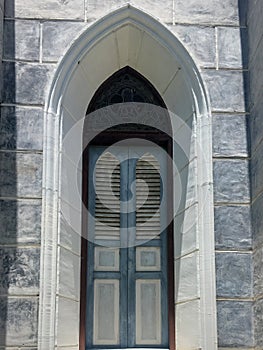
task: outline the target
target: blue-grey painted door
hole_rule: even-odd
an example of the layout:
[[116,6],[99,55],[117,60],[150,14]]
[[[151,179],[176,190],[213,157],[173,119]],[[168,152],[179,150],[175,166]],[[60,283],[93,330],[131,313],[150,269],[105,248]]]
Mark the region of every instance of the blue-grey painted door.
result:
[[166,162],[161,149],[157,147],[142,147],[129,145],[109,147],[93,146],[89,148],[89,182],[88,221],[87,294],[86,349],[103,348],[122,348],[145,347],[168,348],[167,274],[167,240],[165,227],[166,215]]

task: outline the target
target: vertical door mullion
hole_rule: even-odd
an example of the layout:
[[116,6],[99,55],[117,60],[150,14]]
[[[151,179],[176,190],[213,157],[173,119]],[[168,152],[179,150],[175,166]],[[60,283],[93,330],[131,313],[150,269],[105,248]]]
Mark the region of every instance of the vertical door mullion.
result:
[[[128,282],[128,271],[127,266],[128,262],[127,245],[128,241],[127,230],[128,225],[127,218],[127,214],[125,208],[127,201],[128,177],[128,162],[125,160],[120,162],[120,277],[120,340],[120,347],[124,348],[128,347],[128,299],[128,290],[127,286]],[[126,150],[124,149],[125,154],[124,155],[124,159],[126,159]]]

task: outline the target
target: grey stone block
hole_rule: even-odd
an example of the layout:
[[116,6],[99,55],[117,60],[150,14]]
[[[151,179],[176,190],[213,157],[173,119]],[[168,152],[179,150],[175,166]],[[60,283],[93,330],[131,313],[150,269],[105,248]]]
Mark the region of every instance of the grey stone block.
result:
[[[2,96],[2,87],[3,83],[2,66],[3,50],[3,35],[0,35],[0,96]],[[0,9],[0,33],[3,33],[3,12],[1,8]]]
[[16,74],[15,63],[11,62],[4,62],[2,65],[2,70],[3,84],[4,88],[2,94],[2,102],[13,102],[15,101],[16,89]]
[[40,248],[32,248],[6,247],[4,248],[0,248],[0,273],[1,277],[0,284],[0,293],[3,295],[7,294],[10,295],[14,294],[18,295],[29,294],[34,294],[38,293],[39,287],[39,272]]
[[2,58],[3,50],[3,31],[4,19],[4,15],[3,8],[1,8],[1,2],[0,5],[0,28],[1,32],[0,33],[1,33],[0,38],[0,55]]
[[219,346],[224,347],[238,348],[239,347],[248,347],[253,346],[253,332],[252,309],[252,302],[225,301],[217,301],[217,311],[218,319],[217,317],[218,327],[218,340]]
[[34,297],[28,298],[12,298],[8,299],[5,297],[0,297],[0,345],[15,346],[21,346],[19,345],[28,346],[32,346],[36,345],[37,341],[38,319],[38,298]]
[[[132,0],[131,2],[134,6],[139,8],[148,13],[159,20],[164,23],[172,23],[173,17],[173,4],[171,0],[162,0],[160,5],[160,0]],[[118,4],[120,0],[116,0],[114,1]],[[129,3],[129,0],[126,0],[126,3]]]
[[218,160],[214,162],[214,196],[215,202],[226,202],[247,203],[250,201],[249,180],[248,162],[245,160]]
[[226,253],[216,253],[216,272],[217,294],[218,297],[229,297],[233,298],[238,297],[252,297],[253,293],[252,282],[252,254],[242,254],[231,252]]
[[215,237],[216,249],[230,249],[234,250],[245,249],[251,249],[252,245],[251,219],[250,214],[250,206],[220,206],[214,208]]
[[41,223],[41,200],[22,200],[18,201],[6,200],[0,200],[0,244],[33,244],[40,243]]
[[263,139],[263,88],[261,92],[260,91],[259,97],[251,110],[250,121],[251,145],[252,152],[253,154],[253,151]]
[[170,26],[170,29],[175,35],[183,44],[189,52],[192,57],[197,60],[200,65],[204,67],[215,67],[215,29],[211,27],[202,26],[176,25],[174,26]]
[[0,126],[0,149],[8,149],[12,150],[17,149],[27,149],[42,150],[43,138],[43,110],[39,108],[7,107],[1,107]]
[[260,95],[263,89],[263,62],[262,58],[263,52],[263,35],[262,38],[258,47],[255,55],[251,61],[249,66],[250,72],[250,97],[251,101],[249,101],[253,104],[257,102]]
[[254,310],[254,315],[255,333],[255,341],[256,349],[262,349],[263,347],[263,335],[262,331],[263,327],[263,316],[262,318],[263,312],[263,299],[262,299],[255,301]]
[[137,7],[149,14],[158,19],[164,23],[172,23],[173,13],[173,4],[171,0],[162,0],[161,5],[159,0],[143,0],[145,1],[138,0],[134,0],[130,1],[126,0],[86,0],[86,16],[89,21],[93,21],[114,10],[130,2],[134,7]]
[[210,98],[212,110],[216,111],[241,112],[245,112],[245,108],[246,102],[245,97],[245,93],[246,73],[241,71],[221,70],[204,70],[203,73],[203,77],[207,85],[208,91]]
[[[1,0],[0,5],[0,24],[1,32],[2,34],[3,33],[3,29],[4,15],[4,9],[3,0]],[[1,53],[2,55],[2,50],[3,50],[2,46],[3,42],[3,35],[1,34],[0,38],[1,47],[0,51],[1,49]]]
[[58,21],[60,22],[43,22],[43,61],[57,61],[65,52],[70,44],[80,33],[88,24],[76,22],[64,22]]
[[6,1],[4,0],[5,5],[4,6],[4,16],[8,18],[9,17],[14,18],[14,10],[15,6],[14,1]]
[[[11,346],[13,347],[0,347],[0,350],[38,350],[37,347],[31,347],[31,346],[29,347],[25,346],[27,347],[21,346],[23,347],[18,346],[20,347],[15,347]],[[64,350],[60,348],[59,350]]]
[[39,64],[39,65],[27,63],[3,62],[3,78],[5,87],[3,91],[3,102],[11,103],[15,102],[25,104],[44,104],[45,95],[47,94],[47,84],[51,78],[53,73],[55,69],[54,66],[50,65]]
[[247,35],[247,31],[245,28],[239,29],[241,28],[223,27],[218,27],[218,52],[219,68],[246,68],[248,64],[248,52]]
[[253,243],[255,247],[262,245],[263,241],[263,217],[262,213],[263,203],[263,192],[262,194],[258,196],[256,200],[252,203],[251,219],[252,225],[253,239]]
[[2,96],[2,87],[3,81],[2,83],[3,78],[2,77],[2,66],[3,48],[3,34],[2,36],[3,30],[3,16],[4,18],[3,9],[3,4],[4,4],[3,0],[1,0],[0,5],[0,96]]
[[[227,0],[223,1],[203,0],[191,0],[187,1],[183,0],[175,0],[175,7],[174,11],[175,21],[181,23],[205,23],[230,24],[234,24],[239,25],[240,22],[244,23],[245,19],[243,13],[239,13],[238,5],[240,0]],[[240,14],[242,16],[240,19]]]
[[42,166],[42,154],[18,153],[8,153],[2,152],[0,155],[0,196],[7,197],[41,197]]
[[247,26],[247,21],[248,9],[248,5],[249,1],[247,0],[238,0],[238,5],[239,21],[239,25],[242,26]]
[[253,58],[257,49],[260,40],[262,40],[262,33],[263,27],[262,23],[263,11],[263,2],[261,1],[257,1],[249,0],[248,3],[248,13],[247,17],[248,27],[249,41],[249,45],[250,57]]
[[35,21],[13,20],[5,20],[4,25],[4,59],[22,59],[30,61],[39,61],[40,37],[40,32],[39,28],[40,26],[39,22]]
[[263,248],[261,247],[262,248],[257,249],[253,255],[254,269],[254,289],[255,297],[256,297],[261,294],[262,294],[263,288]]
[[251,166],[251,188],[252,198],[255,198],[263,189],[263,143],[260,143],[260,144],[256,151],[252,153]]
[[246,115],[230,115],[220,114],[218,115],[213,115],[212,118],[213,145],[213,155],[216,156],[239,157],[248,157],[248,123]]
[[0,23],[1,33],[0,37],[1,49],[1,54],[3,49],[3,47],[2,49],[3,39],[3,34],[4,18],[4,10],[3,6],[4,6],[0,1]]
[[17,17],[20,18],[37,18],[60,19],[84,19],[84,0],[37,0],[39,1],[31,0],[15,0],[15,7],[13,1],[5,1],[5,13],[6,17],[11,18]]
[[0,0],[0,9],[3,15],[4,11],[4,3],[5,1],[4,0]]

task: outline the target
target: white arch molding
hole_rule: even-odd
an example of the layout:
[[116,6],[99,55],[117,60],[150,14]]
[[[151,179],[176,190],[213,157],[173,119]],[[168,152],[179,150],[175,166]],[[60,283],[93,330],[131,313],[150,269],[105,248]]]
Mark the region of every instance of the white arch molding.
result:
[[[79,286],[81,251],[81,201],[74,197],[79,196],[79,191],[70,182],[69,174],[75,172],[81,181],[82,166],[79,162],[82,146],[82,129],[81,121],[84,116],[88,105],[95,91],[108,77],[121,68],[128,65],[143,75],[156,87],[170,111],[177,114],[192,128],[191,147],[191,158],[188,164],[181,164],[181,174],[185,174],[185,205],[175,217],[175,262],[176,342],[177,350],[188,350],[193,349],[216,350],[217,346],[214,243],[211,132],[211,120],[206,92],[199,72],[190,55],[172,33],[162,24],[138,9],[128,5],[107,15],[87,29],[73,44],[61,61],[53,79],[45,107],[43,197],[39,321],[39,350],[59,348],[78,349],[79,339],[79,311],[80,293]],[[73,125],[75,126],[69,144],[61,142]],[[65,225],[65,213],[74,225],[74,230]],[[174,133],[175,138],[177,131],[176,127]]]

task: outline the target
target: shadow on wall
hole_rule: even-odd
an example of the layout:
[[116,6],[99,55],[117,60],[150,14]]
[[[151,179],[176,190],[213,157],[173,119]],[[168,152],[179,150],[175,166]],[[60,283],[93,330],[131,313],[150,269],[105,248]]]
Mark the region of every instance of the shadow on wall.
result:
[[[15,108],[6,105],[15,101],[15,68],[14,63],[8,62],[2,62],[2,82],[0,120],[0,347],[7,343],[7,329],[12,322],[11,315],[15,316],[15,304],[13,300],[8,300],[10,288],[16,278],[15,262],[17,253],[16,249],[17,241],[17,203],[16,199],[17,195],[16,148],[16,123]],[[8,48],[10,53],[15,51],[15,42],[14,21],[10,21],[10,25],[8,29]],[[14,0],[8,0],[8,6],[10,13],[10,17],[13,17],[14,9]],[[2,22],[0,33],[2,34],[1,43],[5,43],[4,36],[7,36],[6,28]],[[0,11],[1,19],[4,22],[4,1],[1,1],[3,12]],[[3,44],[3,49],[2,53],[4,60],[6,57],[6,51]]]
[[248,9],[247,13],[248,39],[248,52],[249,88],[247,108],[247,112],[249,112],[250,140],[251,158],[250,162],[251,216],[253,244],[253,284],[254,300],[253,307],[254,345],[256,349],[263,349],[263,303],[262,292],[263,278],[262,249],[263,238],[262,233],[263,223],[262,219],[263,197],[263,174],[262,170],[263,166],[262,150],[263,128],[262,120],[263,100],[263,71],[262,67],[263,41],[263,24],[262,20],[263,4],[261,0],[255,1],[247,0]]
[[[40,22],[32,19],[21,19],[14,21],[16,0],[5,0],[5,17],[3,34],[4,38],[3,63],[3,83],[0,134],[0,350],[6,346],[13,348],[35,348],[37,343],[39,290],[39,271],[41,215],[42,144],[43,132],[43,88],[38,85],[39,80],[44,81],[46,70],[39,62]],[[33,95],[37,92],[37,98]]]
[[[243,71],[244,96],[245,98],[245,109],[247,113],[249,110],[249,79],[248,72],[246,71],[248,68],[249,57],[248,36],[247,24],[248,4],[248,0],[238,0],[239,13],[240,31],[241,44],[241,48]],[[250,142],[251,144],[250,135],[250,131],[249,120],[248,116],[246,122],[247,128],[247,132],[248,150],[250,154]]]
[[[242,60],[243,74],[243,85],[245,102],[246,122],[246,135],[247,141],[248,157],[251,157],[251,147],[250,124],[251,119],[249,114],[250,108],[251,103],[249,93],[250,95],[249,88],[250,83],[249,80],[249,74],[248,70],[249,64],[249,53],[248,30],[248,4],[250,0],[238,0],[239,14],[240,31],[241,47]],[[255,345],[254,329],[253,320],[253,303],[251,302],[250,310],[251,320],[250,328],[249,332],[251,336],[251,344]],[[250,173],[249,178],[251,179],[251,167],[249,164],[249,171]],[[250,194],[251,192],[251,181],[250,182]],[[251,297],[253,297],[253,288],[252,293]],[[253,247],[253,241],[252,244]]]
[[[30,215],[26,210],[26,206],[22,198],[23,189],[17,190],[23,185],[18,186],[17,173],[17,165],[26,167],[25,159],[21,156],[18,143],[17,127],[18,123],[17,110],[15,106],[16,100],[16,68],[14,60],[15,56],[15,21],[11,19],[14,18],[14,0],[2,1],[5,19],[2,34],[3,32],[3,60],[2,67],[3,87],[1,99],[0,148],[0,348],[7,345],[11,346],[16,345],[21,341],[20,336],[22,327],[27,327],[27,321],[21,308],[26,306],[24,305],[24,299],[21,295],[25,285],[25,281],[28,277],[25,273],[28,262],[28,258],[18,245],[20,240],[19,237],[23,234],[26,229],[26,225],[30,225]],[[22,172],[21,177],[25,176]],[[23,324],[22,317],[25,319]]]

